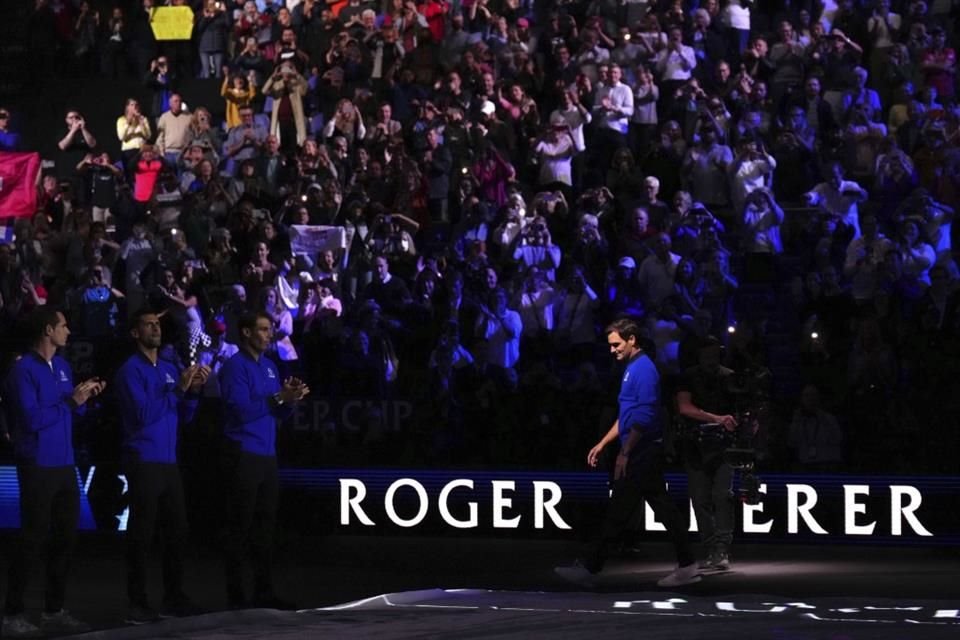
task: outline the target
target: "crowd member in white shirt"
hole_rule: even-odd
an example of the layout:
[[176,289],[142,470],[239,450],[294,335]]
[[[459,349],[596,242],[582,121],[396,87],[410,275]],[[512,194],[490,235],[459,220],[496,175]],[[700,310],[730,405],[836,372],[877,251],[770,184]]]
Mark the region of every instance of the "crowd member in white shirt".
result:
[[483,364],[487,366],[487,373],[507,379],[520,358],[520,338],[523,326],[520,314],[516,311],[508,308],[508,295],[501,287],[490,293],[489,305],[481,305],[475,328],[475,334],[486,342]]
[[743,232],[744,250],[748,253],[780,254],[783,250],[780,231],[780,226],[783,222],[785,217],[784,211],[775,200],[771,191],[767,189],[759,189],[752,192],[747,198],[743,213]]
[[550,117],[552,122],[554,115],[559,115],[565,120],[570,134],[574,142],[576,153],[572,160],[572,175],[573,185],[579,188],[581,182],[583,153],[586,149],[584,127],[592,122],[592,114],[580,101],[578,92],[575,86],[566,89],[561,96],[561,102],[557,109],[551,113]]
[[634,113],[629,126],[629,146],[635,157],[640,158],[645,157],[654,139],[659,122],[658,118],[657,109],[660,92],[652,73],[648,68],[641,65],[637,67],[637,79],[634,96]]
[[722,20],[726,27],[730,50],[742,55],[748,46],[751,27],[751,13],[744,0],[729,0],[722,12]]
[[765,150],[757,137],[751,132],[747,132],[741,136],[738,146],[737,155],[729,168],[731,184],[731,197],[735,212],[743,209],[748,195],[758,189],[771,187],[773,171],[776,167],[776,160]]
[[629,87],[621,82],[622,71],[618,65],[611,65],[609,69],[610,82],[598,88],[593,108],[596,118],[594,125],[594,144],[596,151],[594,158],[596,162],[595,168],[604,172],[609,168],[611,159],[615,151],[627,146],[627,136],[630,118],[634,112],[633,92]]
[[681,27],[670,27],[667,46],[659,52],[654,61],[655,68],[659,76],[661,93],[664,97],[661,113],[671,113],[677,90],[691,79],[693,71],[697,64],[695,50],[691,47],[683,44],[683,33]]
[[807,203],[811,206],[819,206],[828,214],[843,222],[853,233],[853,239],[861,236],[859,221],[858,203],[867,199],[868,193],[856,182],[844,180],[843,167],[838,163],[834,162],[829,165],[827,173],[828,177],[827,181],[820,183],[812,190],[806,194]]
[[539,183],[542,187],[559,183],[568,187],[572,187],[572,159],[577,151],[576,145],[565,118],[555,111],[550,117],[550,126],[540,139],[536,143],[534,148],[540,169],[539,174]]

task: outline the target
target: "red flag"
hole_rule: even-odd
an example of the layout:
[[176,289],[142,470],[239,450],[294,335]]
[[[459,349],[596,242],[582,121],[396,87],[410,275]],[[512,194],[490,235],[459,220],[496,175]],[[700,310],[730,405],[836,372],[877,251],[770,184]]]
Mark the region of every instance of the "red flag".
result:
[[0,219],[33,215],[36,211],[37,205],[37,180],[41,165],[39,153],[12,153],[0,152]]

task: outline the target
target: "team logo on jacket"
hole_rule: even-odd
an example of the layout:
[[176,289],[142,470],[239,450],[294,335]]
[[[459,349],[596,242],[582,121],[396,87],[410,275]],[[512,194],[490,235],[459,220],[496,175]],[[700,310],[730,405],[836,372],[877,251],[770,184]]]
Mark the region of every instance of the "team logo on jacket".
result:
[[165,382],[168,384],[175,384],[175,380],[173,378],[169,373],[165,373]]
[[59,370],[59,374],[60,382],[69,382],[69,381],[66,374],[64,370]]
[[276,377],[276,376],[273,369],[268,367],[266,371],[268,378],[273,379],[277,378]]

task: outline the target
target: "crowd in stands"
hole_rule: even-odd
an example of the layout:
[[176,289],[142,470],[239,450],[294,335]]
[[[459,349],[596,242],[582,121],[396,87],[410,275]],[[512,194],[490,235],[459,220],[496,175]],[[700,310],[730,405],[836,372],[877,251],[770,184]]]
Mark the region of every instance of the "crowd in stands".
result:
[[[92,131],[83,113],[67,111],[63,131],[42,132],[58,145],[39,185],[39,211],[15,223],[16,242],[0,245],[0,333],[12,335],[18,318],[39,304],[67,308],[73,333],[115,350],[128,316],[146,304],[163,311],[167,358],[217,365],[236,350],[236,319],[244,309],[265,310],[274,320],[274,357],[282,371],[303,376],[317,397],[409,400],[414,414],[399,428],[377,401],[365,404],[361,430],[330,423],[325,455],[361,448],[370,461],[582,467],[584,453],[615,416],[614,379],[602,332],[607,322],[624,314],[643,319],[650,350],[667,382],[695,363],[698,342],[715,335],[726,343],[725,362],[742,382],[743,403],[764,417],[759,443],[768,466],[797,470],[943,471],[956,463],[960,393],[960,289],[951,222],[960,203],[960,111],[956,96],[955,7],[947,1],[627,0],[384,0],[168,0],[195,10],[193,39],[157,42],[149,22],[160,1],[37,0],[28,33],[32,55],[45,74],[102,75],[147,86],[151,101],[101,106],[116,111],[116,130]],[[182,91],[188,77],[218,84],[223,103],[203,105]],[[10,109],[0,109],[0,149],[21,148]]]

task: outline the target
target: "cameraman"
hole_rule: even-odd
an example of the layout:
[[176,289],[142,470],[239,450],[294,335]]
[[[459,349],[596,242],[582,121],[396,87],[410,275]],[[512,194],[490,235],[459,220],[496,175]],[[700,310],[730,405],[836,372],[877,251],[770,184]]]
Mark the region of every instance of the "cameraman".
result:
[[[699,532],[708,556],[700,568],[723,570],[729,569],[729,557],[734,525],[733,503],[731,494],[732,468],[724,459],[724,452],[727,447],[727,432],[735,432],[738,423],[733,414],[734,402],[731,383],[734,371],[721,366],[722,348],[720,341],[712,336],[704,338],[698,349],[699,364],[685,371],[678,384],[675,397],[679,416],[682,423],[679,446],[688,478],[688,488],[696,517]],[[705,424],[720,425],[724,432],[709,435],[702,430]]]

